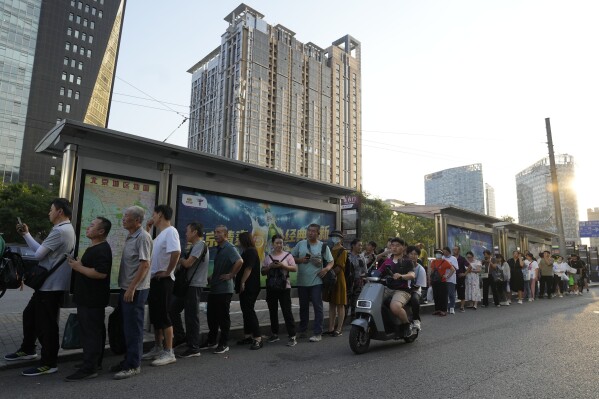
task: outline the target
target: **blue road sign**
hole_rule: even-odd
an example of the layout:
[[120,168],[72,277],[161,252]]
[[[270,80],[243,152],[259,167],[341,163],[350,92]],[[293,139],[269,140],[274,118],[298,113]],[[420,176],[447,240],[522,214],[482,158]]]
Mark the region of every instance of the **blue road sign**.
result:
[[599,237],[599,221],[582,221],[580,222],[579,223],[579,236],[582,238],[586,237],[587,238],[594,238]]

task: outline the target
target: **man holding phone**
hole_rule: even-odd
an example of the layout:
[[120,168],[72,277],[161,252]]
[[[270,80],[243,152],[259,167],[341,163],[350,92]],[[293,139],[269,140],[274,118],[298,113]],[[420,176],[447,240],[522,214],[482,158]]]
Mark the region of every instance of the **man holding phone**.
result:
[[71,268],[67,266],[65,254],[72,254],[75,244],[75,233],[71,223],[72,209],[68,199],[58,198],[51,202],[49,220],[54,225],[47,238],[40,244],[32,237],[26,224],[20,222],[16,229],[24,238],[28,245],[35,253],[35,257],[41,267],[49,269],[62,263],[53,274],[48,277],[39,290],[35,291],[23,313],[23,341],[20,348],[15,352],[4,356],[4,360],[11,361],[37,359],[36,340],[40,340],[41,348],[41,355],[40,366],[27,369],[21,373],[25,376],[35,376],[57,372],[57,365],[59,345],[59,313],[64,297],[64,291],[69,291],[71,276]]
[[317,342],[321,341],[323,319],[322,278],[333,266],[333,258],[329,248],[324,243],[319,240],[320,226],[317,224],[309,224],[307,231],[307,239],[301,241],[293,248],[291,253],[298,267],[297,278],[298,293],[300,305],[300,313],[299,338],[305,338],[309,319],[309,303],[312,302],[314,310],[314,334],[310,338],[310,342]]

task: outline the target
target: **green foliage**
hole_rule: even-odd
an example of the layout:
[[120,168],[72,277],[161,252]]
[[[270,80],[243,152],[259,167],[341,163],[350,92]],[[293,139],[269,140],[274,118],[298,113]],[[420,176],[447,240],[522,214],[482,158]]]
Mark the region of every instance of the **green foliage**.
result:
[[30,185],[23,183],[14,183],[8,184],[0,183],[0,231],[3,235],[4,239],[7,243],[23,242],[23,238],[16,232],[17,217],[20,217],[23,223],[27,224],[33,237],[42,239],[46,237],[52,227],[48,217],[49,207],[53,199],[57,197],[57,193],[37,185]]
[[377,198],[370,198],[368,194],[360,192],[356,194],[360,196],[361,204],[360,212],[361,234],[361,238],[364,243],[372,240],[376,242],[379,248],[384,247],[389,237],[401,237],[410,245],[422,242],[426,248],[434,248],[435,240],[434,220],[411,215],[395,212],[391,209],[390,205]]
[[501,217],[501,221],[502,219],[503,221],[512,223],[515,222],[515,218],[509,215],[505,215]]

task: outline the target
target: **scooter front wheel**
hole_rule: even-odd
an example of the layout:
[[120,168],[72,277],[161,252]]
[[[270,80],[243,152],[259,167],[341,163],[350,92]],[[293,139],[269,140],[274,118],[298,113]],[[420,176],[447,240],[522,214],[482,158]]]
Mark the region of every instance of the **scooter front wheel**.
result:
[[368,332],[358,326],[352,325],[349,336],[349,341],[350,347],[353,352],[357,354],[362,354],[367,352],[369,348],[370,340],[370,336]]
[[417,331],[410,336],[408,337],[403,338],[406,343],[411,343],[415,341],[418,337],[418,331]]

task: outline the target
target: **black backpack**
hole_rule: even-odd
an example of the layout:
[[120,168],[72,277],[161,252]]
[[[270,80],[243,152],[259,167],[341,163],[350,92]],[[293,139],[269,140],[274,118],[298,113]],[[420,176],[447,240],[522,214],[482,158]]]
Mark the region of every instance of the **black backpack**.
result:
[[20,254],[11,251],[9,247],[7,247],[1,260],[0,271],[0,286],[10,289],[16,289],[22,286],[24,270],[24,263]]
[[[280,268],[272,268],[274,269],[269,269],[267,277],[266,284],[267,289],[277,291],[284,291],[287,287],[287,273]],[[280,263],[290,254],[288,253],[281,259]],[[274,262],[274,259],[269,255],[270,259]]]

